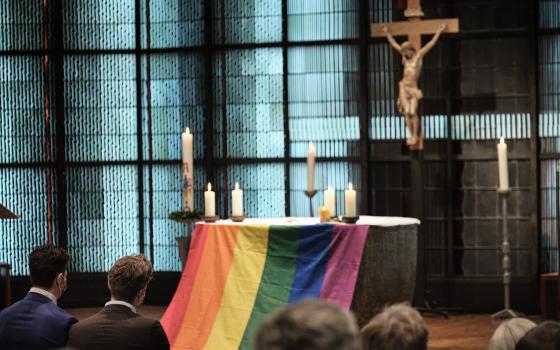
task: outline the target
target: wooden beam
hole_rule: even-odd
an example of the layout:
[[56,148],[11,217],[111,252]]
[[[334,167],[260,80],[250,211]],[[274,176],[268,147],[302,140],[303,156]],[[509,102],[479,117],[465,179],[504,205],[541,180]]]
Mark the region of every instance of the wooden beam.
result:
[[456,17],[451,19],[416,20],[385,23],[375,23],[371,25],[371,31],[372,37],[384,37],[383,28],[385,27],[389,28],[390,33],[394,36],[406,36],[414,34],[423,35],[434,34],[441,24],[446,24],[447,26],[446,30],[442,33],[455,33],[459,32],[459,21]]

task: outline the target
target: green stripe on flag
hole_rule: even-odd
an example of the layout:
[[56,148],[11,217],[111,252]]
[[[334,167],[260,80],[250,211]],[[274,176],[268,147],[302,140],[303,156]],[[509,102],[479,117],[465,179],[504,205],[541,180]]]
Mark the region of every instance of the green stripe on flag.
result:
[[298,253],[300,234],[301,230],[299,226],[270,226],[267,254],[263,274],[253,309],[239,348],[248,350],[252,349],[253,340],[263,320],[270,314],[288,303],[292,284],[295,273]]

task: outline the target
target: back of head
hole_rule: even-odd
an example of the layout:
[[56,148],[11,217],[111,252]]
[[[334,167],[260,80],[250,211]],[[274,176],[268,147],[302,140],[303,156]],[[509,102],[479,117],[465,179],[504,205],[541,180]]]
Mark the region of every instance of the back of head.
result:
[[332,303],[316,300],[307,300],[290,305],[274,314],[264,321],[256,335],[254,350],[358,350],[360,346],[357,326],[351,313]]
[[31,282],[32,286],[44,288],[46,289],[51,288],[54,280],[58,274],[66,272],[69,259],[70,258],[67,252],[63,249],[49,244],[38,247],[29,254],[29,269]]
[[489,350],[514,350],[517,343],[527,332],[537,325],[533,322],[524,318],[514,318],[509,320],[502,322],[495,331],[489,343]]
[[362,330],[364,350],[427,350],[428,331],[424,321],[418,312],[406,304],[396,304],[385,309],[374,317]]
[[126,256],[117,260],[111,268],[108,275],[108,281],[111,292],[111,296],[115,299],[132,303],[138,293],[146,287],[153,277],[153,268],[151,263],[147,260],[143,254],[138,255]]
[[546,321],[528,331],[518,342],[515,348],[517,350],[555,350],[560,349],[560,323],[552,321]]

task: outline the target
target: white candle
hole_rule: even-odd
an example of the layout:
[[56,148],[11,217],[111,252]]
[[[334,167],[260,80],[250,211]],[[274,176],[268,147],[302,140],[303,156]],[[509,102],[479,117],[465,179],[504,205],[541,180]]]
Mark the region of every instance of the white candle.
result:
[[336,203],[335,196],[335,190],[330,186],[328,186],[327,190],[324,191],[324,197],[325,205],[330,213],[330,216],[335,216],[336,214],[335,208]]
[[307,152],[307,191],[311,193],[314,189],[315,168],[315,164],[316,150],[311,141],[309,144]]
[[183,177],[183,201],[184,209],[191,212],[194,208],[194,187],[193,150],[193,136],[190,132],[188,126],[181,136],[182,144]]
[[205,212],[205,216],[208,217],[213,217],[216,215],[215,212],[215,192],[213,191],[210,183],[208,183],[207,187],[207,191],[205,191],[204,196]]
[[239,190],[239,185],[236,181],[235,185],[235,189],[232,192],[232,216],[242,216],[243,214],[243,192],[240,188]]
[[499,181],[499,190],[503,191],[509,189],[508,171],[507,150],[507,145],[505,142],[503,137],[501,136],[500,141],[497,145],[498,159]]
[[351,181],[348,185],[348,188],[345,192],[345,216],[348,217],[355,217],[356,215],[356,192],[353,188]]

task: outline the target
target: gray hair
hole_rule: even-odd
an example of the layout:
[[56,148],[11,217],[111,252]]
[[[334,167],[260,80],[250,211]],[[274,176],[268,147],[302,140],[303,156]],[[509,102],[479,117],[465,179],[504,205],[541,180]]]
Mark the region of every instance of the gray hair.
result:
[[275,313],[263,322],[257,334],[254,345],[254,350],[360,350],[359,332],[353,315],[348,311],[335,304],[318,300],[308,300],[289,305]]
[[420,314],[406,303],[399,303],[386,308],[378,314],[362,329],[363,345],[364,349],[369,350],[395,349],[410,350],[427,350],[428,330],[424,321]]
[[533,322],[524,318],[513,318],[501,323],[495,331],[489,343],[489,350],[514,350],[517,343],[527,332],[537,325]]

